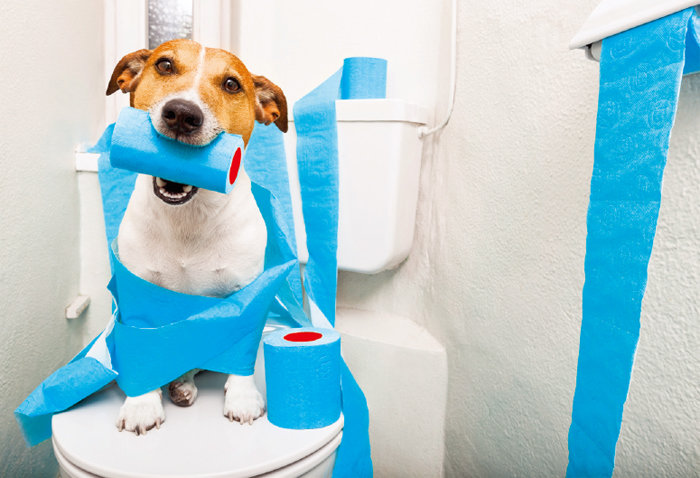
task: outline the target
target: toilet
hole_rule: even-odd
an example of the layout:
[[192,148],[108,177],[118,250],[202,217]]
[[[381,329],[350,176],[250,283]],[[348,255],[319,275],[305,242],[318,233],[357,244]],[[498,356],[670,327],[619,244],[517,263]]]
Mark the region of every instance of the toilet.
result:
[[[321,429],[295,430],[276,427],[269,422],[266,415],[256,420],[252,426],[229,422],[223,415],[225,374],[202,372],[196,378],[198,397],[193,406],[184,408],[174,405],[164,392],[165,422],[159,430],[152,430],[142,436],[116,430],[115,422],[125,395],[114,383],[70,409],[53,417],[53,448],[60,467],[60,476],[64,478],[134,478],[211,477],[222,478],[257,477],[283,478],[292,477],[323,478],[331,476],[337,448],[342,438],[343,417],[331,425]],[[259,352],[255,378],[261,393],[265,394],[263,355]]]

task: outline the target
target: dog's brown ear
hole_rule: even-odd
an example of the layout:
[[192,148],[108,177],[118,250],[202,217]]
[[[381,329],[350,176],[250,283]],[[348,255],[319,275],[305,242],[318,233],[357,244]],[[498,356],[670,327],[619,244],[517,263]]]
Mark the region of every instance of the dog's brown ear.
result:
[[143,49],[128,54],[119,61],[114,70],[111,77],[106,91],[106,95],[111,95],[119,89],[124,93],[133,92],[139,81],[134,81],[139,75],[151,53],[151,50]]
[[257,101],[256,102],[256,120],[267,125],[274,122],[279,129],[283,132],[287,132],[288,128],[287,104],[285,96],[280,88],[263,76],[251,75],[254,83]]

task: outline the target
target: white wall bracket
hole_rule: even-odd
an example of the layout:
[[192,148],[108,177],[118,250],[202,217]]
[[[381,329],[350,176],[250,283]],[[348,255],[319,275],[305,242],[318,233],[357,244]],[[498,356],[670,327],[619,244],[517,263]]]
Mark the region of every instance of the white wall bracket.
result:
[[90,303],[90,297],[83,295],[79,295],[66,307],[65,312],[66,319],[75,319],[79,318],[82,314],[88,307]]
[[[590,15],[570,43],[570,49],[584,48],[610,36],[635,27],[699,4],[698,0],[603,0]],[[591,52],[594,59],[595,54]]]

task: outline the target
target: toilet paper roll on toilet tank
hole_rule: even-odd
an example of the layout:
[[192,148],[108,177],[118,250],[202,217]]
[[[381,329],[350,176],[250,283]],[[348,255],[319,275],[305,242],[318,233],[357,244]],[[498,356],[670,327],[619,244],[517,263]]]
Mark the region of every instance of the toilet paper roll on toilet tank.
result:
[[272,424],[283,428],[298,429],[320,428],[331,425],[339,419],[341,412],[340,367],[340,334],[334,330],[308,327],[302,328],[277,330],[264,338],[264,350],[267,393],[268,419]]

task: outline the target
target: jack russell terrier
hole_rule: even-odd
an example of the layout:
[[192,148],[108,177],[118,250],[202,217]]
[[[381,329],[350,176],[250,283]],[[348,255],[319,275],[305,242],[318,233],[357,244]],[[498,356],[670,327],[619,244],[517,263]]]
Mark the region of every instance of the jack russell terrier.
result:
[[[234,187],[228,195],[140,174],[119,230],[118,245],[121,260],[130,271],[149,282],[182,293],[219,297],[224,297],[252,282],[263,271],[266,242],[266,228],[251,191],[250,180],[241,165]],[[282,90],[262,76],[252,75],[237,57],[223,50],[207,48],[191,40],[172,40],[152,50],[140,50],[126,55],[114,69],[106,93],[110,95],[119,89],[130,94],[130,106],[149,112],[153,125],[160,134],[188,144],[207,145],[223,131],[241,136],[247,146],[256,120],[265,124],[275,123],[282,132],[287,132],[287,104]],[[251,423],[265,413],[265,403],[251,376],[229,375],[225,387],[224,416],[242,423]],[[161,389],[138,396],[127,397],[119,413],[117,428],[143,434],[154,427],[159,428],[165,419]],[[168,385],[170,398],[176,405],[189,406],[195,401],[197,394],[194,369]]]

